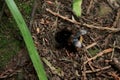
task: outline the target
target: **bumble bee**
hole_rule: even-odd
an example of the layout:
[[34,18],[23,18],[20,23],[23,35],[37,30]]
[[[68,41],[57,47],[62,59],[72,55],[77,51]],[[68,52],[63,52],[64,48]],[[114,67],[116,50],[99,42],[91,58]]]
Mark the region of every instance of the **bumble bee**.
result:
[[77,33],[74,29],[74,32],[73,30],[65,29],[67,28],[60,30],[62,31],[57,32],[55,36],[55,40],[56,40],[58,44],[55,46],[58,48],[65,48],[70,51],[76,51],[77,48],[81,48],[82,47],[83,39],[83,35],[84,35],[88,32],[85,30],[79,30]]
[[72,42],[75,47],[80,48],[82,47],[83,37],[82,35],[84,35],[88,32],[85,30],[80,30],[80,31],[76,33],[73,37]]

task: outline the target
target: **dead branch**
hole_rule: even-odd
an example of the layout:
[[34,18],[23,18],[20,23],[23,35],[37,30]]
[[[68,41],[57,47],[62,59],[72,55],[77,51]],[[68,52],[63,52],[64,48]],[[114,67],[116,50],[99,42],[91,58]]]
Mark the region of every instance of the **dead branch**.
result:
[[101,30],[106,30],[114,32],[116,32],[120,31],[120,29],[118,28],[113,28],[107,27],[97,26],[89,24],[83,23],[85,24],[81,24],[81,23],[74,20],[70,19],[67,17],[65,17],[59,14],[54,12],[51,10],[47,8],[46,11],[54,15],[55,16],[57,16],[63,19],[64,20],[68,21],[75,24],[82,25],[89,28],[93,28]]
[[101,30],[106,30],[114,32],[116,32],[120,31],[120,29],[118,28],[112,28],[99,26],[96,26],[84,23],[83,25],[89,28],[93,28]]
[[65,17],[61,15],[58,13],[56,13],[49,9],[46,9],[46,11],[47,11],[55,16],[57,16],[63,19],[64,20],[66,20],[72,23],[77,24],[82,24],[74,20],[70,19],[67,17]]

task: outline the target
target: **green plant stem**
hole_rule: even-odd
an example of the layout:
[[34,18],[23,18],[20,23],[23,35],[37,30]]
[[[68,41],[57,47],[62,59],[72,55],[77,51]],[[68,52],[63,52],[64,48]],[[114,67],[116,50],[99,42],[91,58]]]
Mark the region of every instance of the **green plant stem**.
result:
[[37,73],[39,80],[48,80],[46,74],[44,70],[44,68],[42,64],[42,62],[39,56],[34,44],[33,41],[32,37],[26,24],[22,16],[15,3],[14,0],[5,0],[5,1],[13,16],[18,26],[20,31],[22,34],[24,40],[29,53],[29,55],[32,61],[34,67]]

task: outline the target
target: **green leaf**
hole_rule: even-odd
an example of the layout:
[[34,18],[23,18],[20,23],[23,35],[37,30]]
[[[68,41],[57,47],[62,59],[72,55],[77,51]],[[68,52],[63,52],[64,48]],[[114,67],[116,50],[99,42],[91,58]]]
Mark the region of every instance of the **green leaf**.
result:
[[27,48],[29,52],[29,55],[32,61],[34,67],[37,73],[39,80],[48,80],[46,76],[46,74],[44,70],[44,66],[43,68],[42,62],[36,49],[31,35],[29,30],[22,16],[15,3],[14,0],[5,0],[5,1],[13,16],[17,24],[22,35],[25,42]]
[[82,2],[82,0],[74,0],[73,3],[73,11],[77,17],[80,17],[82,12],[81,6]]

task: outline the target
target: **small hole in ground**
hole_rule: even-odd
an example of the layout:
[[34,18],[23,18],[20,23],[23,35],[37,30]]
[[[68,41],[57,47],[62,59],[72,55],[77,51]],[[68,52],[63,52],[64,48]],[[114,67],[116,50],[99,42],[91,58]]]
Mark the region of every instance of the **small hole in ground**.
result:
[[69,51],[72,52],[76,52],[77,51],[75,47],[71,42],[70,40],[72,33],[73,35],[72,31],[65,28],[59,31],[55,34],[55,39],[57,43],[56,48],[59,49],[65,48]]

